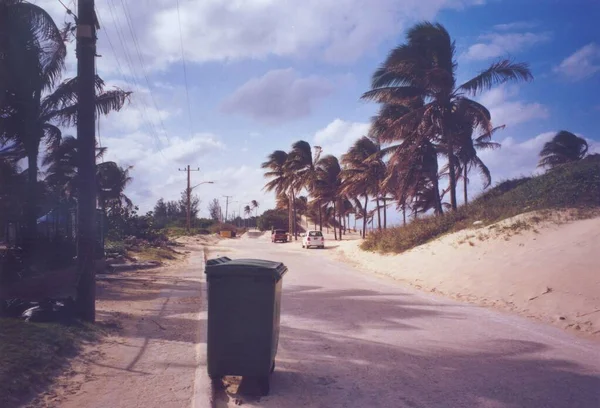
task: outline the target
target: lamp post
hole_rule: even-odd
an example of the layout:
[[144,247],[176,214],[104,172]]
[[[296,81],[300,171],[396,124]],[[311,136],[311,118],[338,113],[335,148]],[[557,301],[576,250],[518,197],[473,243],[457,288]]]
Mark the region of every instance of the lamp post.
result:
[[189,234],[191,227],[191,193],[193,189],[201,185],[206,184],[213,184],[216,182],[212,181],[204,181],[192,187],[189,187],[187,193],[187,231]]

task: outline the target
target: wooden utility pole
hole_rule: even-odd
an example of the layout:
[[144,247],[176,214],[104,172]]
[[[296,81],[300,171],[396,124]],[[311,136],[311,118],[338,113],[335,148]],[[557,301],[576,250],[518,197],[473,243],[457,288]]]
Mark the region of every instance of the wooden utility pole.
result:
[[95,322],[95,304],[96,290],[94,257],[96,236],[96,225],[95,221],[96,205],[96,176],[95,137],[95,73],[96,35],[97,23],[94,6],[94,0],[78,0],[78,14],[76,37],[76,52],[78,61],[77,70],[77,94],[78,98],[77,115],[78,165],[78,212],[77,235],[77,261],[78,265],[77,302],[79,316],[86,322]]
[[228,216],[228,209],[229,199],[234,197],[232,196],[227,196],[225,195],[222,197],[226,198],[226,205],[225,218],[225,222],[227,222]]
[[191,170],[190,165],[189,166],[188,164],[187,169],[177,169],[180,171],[187,171],[187,187],[186,192],[187,198],[186,225],[187,231],[189,234],[191,227],[191,189],[192,191],[191,184],[191,171],[200,171],[200,169]]

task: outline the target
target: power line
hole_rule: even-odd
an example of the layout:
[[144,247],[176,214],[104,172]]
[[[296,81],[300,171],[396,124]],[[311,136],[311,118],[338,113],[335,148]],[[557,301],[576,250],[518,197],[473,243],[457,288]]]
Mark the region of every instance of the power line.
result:
[[[141,94],[140,89],[141,88],[136,78],[136,71],[131,57],[125,44],[124,35],[120,27],[120,19],[116,18],[115,6],[113,0],[106,2],[112,17],[113,23],[117,37],[121,45],[125,57],[125,61],[130,71],[130,77],[133,82],[133,87],[137,90],[138,94]],[[161,155],[164,158],[158,133],[154,124],[149,118],[150,117],[145,103],[142,99],[133,98],[134,103],[139,104],[143,121],[147,124],[149,133],[154,137],[157,143],[157,147]],[[108,33],[106,33],[107,39],[115,57],[117,63],[117,67],[124,80],[129,83],[120,63],[118,58],[117,53]]]
[[147,85],[150,95],[151,99],[156,110],[158,118],[166,139],[170,143],[169,137],[165,127],[157,104],[146,72],[145,65],[142,54],[140,50],[138,39],[134,29],[133,22],[131,18],[131,14],[128,7],[127,3],[123,0],[121,0],[124,12],[134,44],[140,64],[141,69]]
[[187,76],[187,73],[185,57],[183,41],[181,21],[180,15],[180,11],[179,0],[176,0],[178,21],[180,38],[180,45],[182,58],[182,62],[184,74],[184,80],[186,93],[186,97],[188,109],[189,122],[190,130],[190,136],[194,135],[193,134],[192,115],[189,94],[189,88]]

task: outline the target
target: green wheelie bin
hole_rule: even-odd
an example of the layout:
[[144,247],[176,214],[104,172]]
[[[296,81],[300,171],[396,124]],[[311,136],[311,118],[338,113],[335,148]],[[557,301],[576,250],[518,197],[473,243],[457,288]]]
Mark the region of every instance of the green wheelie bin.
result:
[[275,358],[277,351],[280,326],[280,312],[282,285],[282,278],[288,269],[283,263],[256,259],[240,259],[234,260],[224,257],[206,261],[208,304],[207,345],[207,362],[208,374],[212,380],[217,380],[226,375],[230,375],[255,378],[258,382],[261,394],[266,395],[269,391],[269,378],[275,367]]

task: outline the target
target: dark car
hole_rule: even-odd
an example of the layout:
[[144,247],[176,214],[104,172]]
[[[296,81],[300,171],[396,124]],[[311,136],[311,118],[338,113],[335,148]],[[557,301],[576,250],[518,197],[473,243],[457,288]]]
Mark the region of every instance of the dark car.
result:
[[271,240],[273,243],[278,242],[287,242],[288,240],[288,236],[287,231],[279,229],[272,231],[272,235]]

